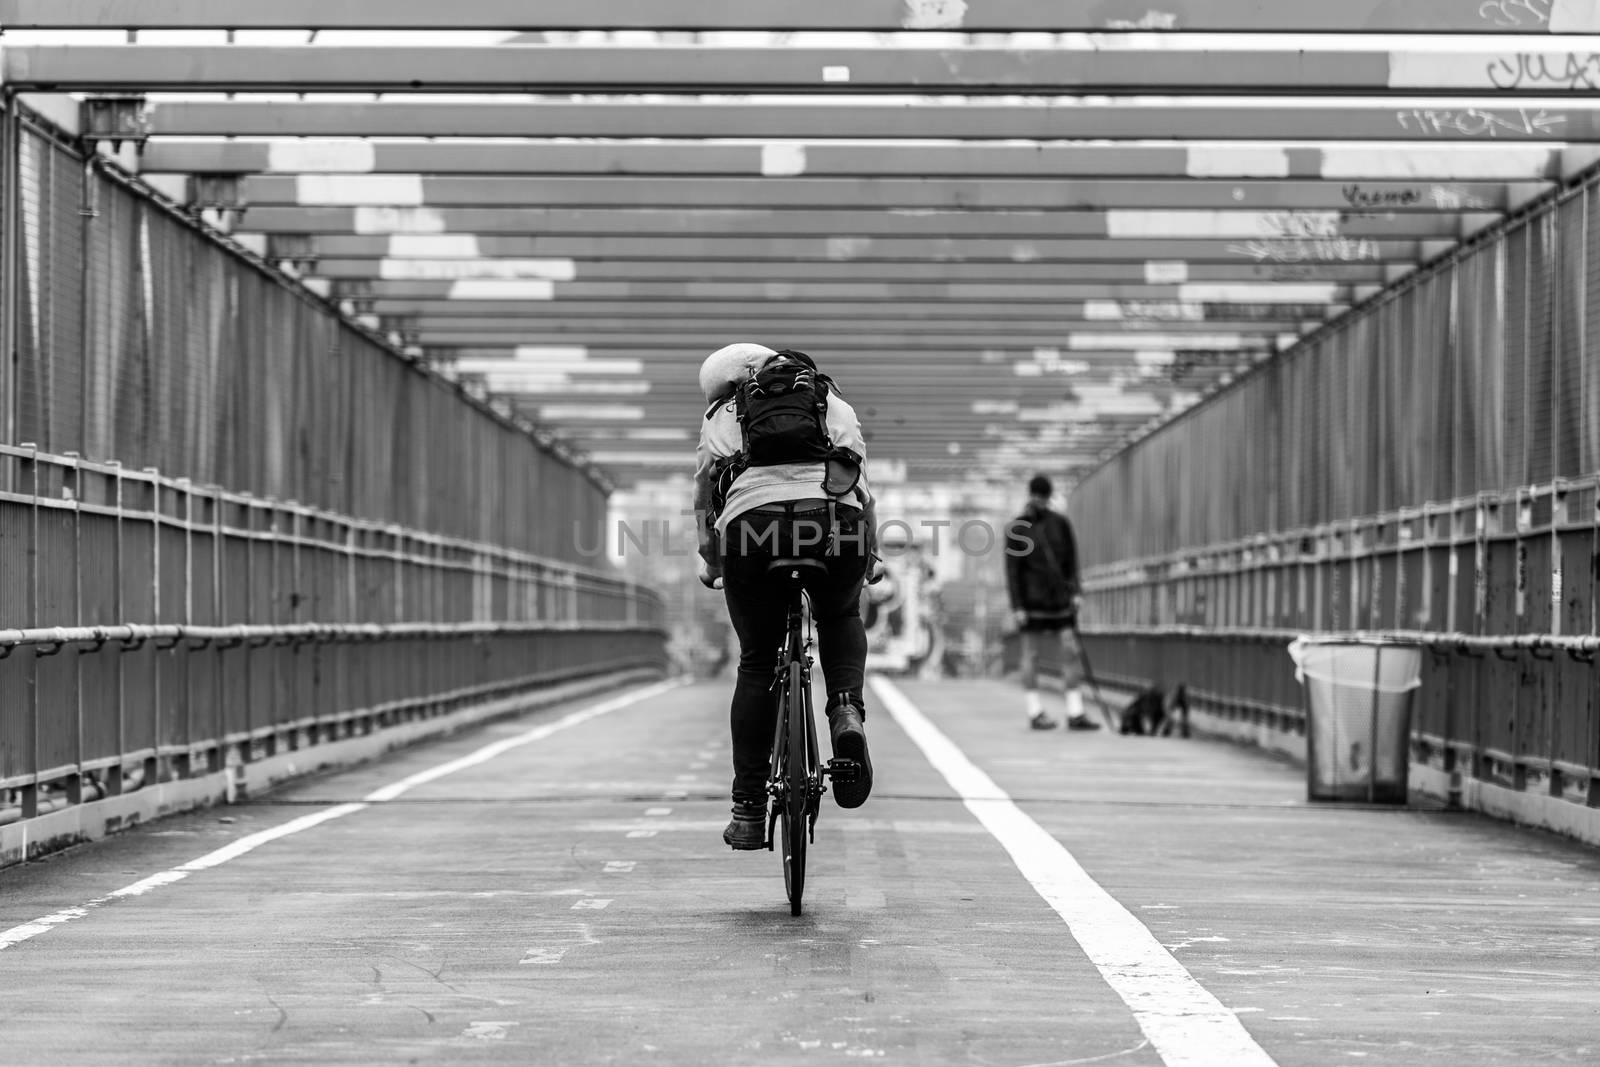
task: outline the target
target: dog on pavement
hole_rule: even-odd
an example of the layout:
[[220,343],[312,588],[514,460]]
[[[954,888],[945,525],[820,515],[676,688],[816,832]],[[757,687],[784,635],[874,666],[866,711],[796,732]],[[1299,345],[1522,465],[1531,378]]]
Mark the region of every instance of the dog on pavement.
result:
[[1125,735],[1156,736],[1170,736],[1176,731],[1184,739],[1190,736],[1189,711],[1185,686],[1181,684],[1169,690],[1153,687],[1142,690],[1120,714],[1120,734]]

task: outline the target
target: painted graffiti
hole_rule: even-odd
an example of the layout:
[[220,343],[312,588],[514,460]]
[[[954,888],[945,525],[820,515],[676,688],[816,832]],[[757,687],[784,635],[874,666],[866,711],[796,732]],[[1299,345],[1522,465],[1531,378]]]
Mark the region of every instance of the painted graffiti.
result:
[[1421,189],[1413,187],[1369,189],[1357,184],[1347,184],[1342,187],[1341,191],[1346,203],[1356,208],[1372,209],[1416,206],[1423,201],[1423,193]]
[[1570,53],[1522,53],[1498,58],[1488,65],[1487,72],[1493,87],[1504,90],[1533,89],[1595,90],[1600,87],[1600,52]]
[[1269,211],[1261,213],[1257,227],[1263,235],[1287,238],[1329,238],[1338,236],[1340,220],[1337,212],[1295,211]]
[[1148,322],[1177,322],[1184,321],[1193,322],[1204,321],[1205,315],[1203,307],[1197,304],[1177,302],[1126,300],[1119,303],[1121,316],[1124,320]]
[[1568,121],[1566,114],[1552,114],[1543,109],[1532,111],[1525,109],[1491,111],[1472,107],[1460,109],[1409,109],[1396,112],[1396,119],[1402,129],[1426,136],[1444,136],[1449,135],[1492,138],[1500,136],[1535,137],[1558,134]]
[[1168,381],[1178,384],[1192,382],[1202,377],[1213,377],[1217,371],[1233,370],[1248,358],[1237,350],[1179,350],[1174,353],[1174,360],[1163,369],[1163,375]]
[[1230,253],[1262,261],[1289,263],[1306,262],[1347,262],[1380,259],[1380,247],[1376,241],[1365,239],[1341,238],[1288,238],[1255,240],[1228,245]]
[[1391,186],[1372,188],[1349,182],[1341,187],[1341,194],[1346,202],[1353,209],[1342,214],[1345,221],[1361,218],[1382,218],[1385,210],[1420,206],[1426,203],[1439,210],[1487,210],[1491,206],[1481,198],[1468,194],[1459,186],[1436,184],[1429,186]]
[[1553,0],[1486,0],[1478,9],[1479,17],[1496,28],[1505,29],[1521,29],[1531,27],[1545,26],[1549,24]]
[[1179,29],[1179,16],[1174,13],[1168,13],[1151,10],[1137,19],[1109,19],[1105,28],[1112,30],[1147,30],[1170,31]]
[[1233,303],[1206,303],[1204,307],[1206,319],[1212,321],[1248,321],[1253,322],[1295,320],[1321,320],[1326,312],[1326,306],[1315,304],[1272,303],[1255,304]]

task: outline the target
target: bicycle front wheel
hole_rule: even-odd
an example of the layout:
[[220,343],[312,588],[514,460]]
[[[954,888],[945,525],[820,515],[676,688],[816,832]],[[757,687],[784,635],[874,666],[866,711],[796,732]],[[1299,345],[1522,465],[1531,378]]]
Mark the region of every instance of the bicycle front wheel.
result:
[[801,916],[807,854],[810,781],[806,723],[807,711],[803,672],[799,664],[791,664],[785,694],[786,755],[783,770],[785,788],[780,814],[781,837],[786,891],[793,916]]

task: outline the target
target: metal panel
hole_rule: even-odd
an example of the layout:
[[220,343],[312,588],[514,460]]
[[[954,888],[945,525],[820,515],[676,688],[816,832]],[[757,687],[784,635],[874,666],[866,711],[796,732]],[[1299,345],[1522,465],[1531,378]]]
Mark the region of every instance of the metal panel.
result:
[[[512,207],[442,206],[538,202],[540,193],[482,188],[440,189],[440,200],[429,195],[426,209],[407,217],[405,206],[393,207],[398,194],[377,189],[368,208],[252,206],[248,216],[248,232],[302,234],[374,232],[370,212],[393,210],[396,233],[424,224],[456,233],[579,235],[706,236],[880,235],[890,237],[947,236],[952,238],[1027,237],[1046,239],[1122,236],[1114,231],[1127,216],[1108,218],[1103,212],[1064,200],[1056,190],[1038,187],[990,194],[924,185],[907,195],[879,195],[868,188],[865,203],[854,200],[857,190],[828,190],[823,178],[795,196],[800,200],[831,200],[852,211],[805,210],[801,203],[792,210],[735,210],[738,201],[703,210],[666,209],[560,210]],[[1147,216],[1140,236],[1159,236],[1164,223],[1172,232],[1174,258],[1180,258],[1186,239],[1221,237],[1245,241],[1298,235],[1295,216],[1251,211],[1190,211],[1190,202],[1172,196],[1170,213]],[[1319,237],[1388,239],[1453,238],[1461,231],[1460,215],[1410,212],[1378,217],[1318,219]],[[277,178],[261,178],[259,184],[275,183],[255,205],[296,204],[304,194]],[[947,209],[947,213],[911,213],[911,208]],[[1195,223],[1205,227],[1191,236],[1184,228]],[[875,211],[883,201],[895,210]],[[1043,208],[1051,210],[1022,212],[1014,208]]]
[[[43,133],[25,130],[21,181],[26,269],[19,273],[18,434],[43,446],[122,462],[129,469],[151,467],[206,483],[351,510],[364,517],[438,528],[453,535],[484,539],[493,514],[463,497],[445,508],[429,503],[428,484],[450,484],[458,456],[427,443],[458,420],[495,429],[521,443],[492,459],[499,493],[527,493],[519,471],[541,447],[529,435],[428,377],[366,335],[336,322],[324,305],[217,245],[189,222],[98,170],[88,175],[94,214],[83,214],[83,159]],[[393,481],[389,472],[390,435],[403,425],[426,476],[422,482]],[[436,418],[390,422],[390,407],[373,403],[374,389],[431,397]],[[597,496],[604,491],[593,472],[561,473]],[[151,622],[153,606],[128,600],[132,617]],[[183,588],[181,571],[165,597]]]
[[878,90],[996,92],[1040,91],[1129,92],[1367,91],[1534,92],[1549,95],[1570,89],[1555,79],[1529,77],[1518,69],[1496,72],[1501,55],[1464,53],[1451,63],[1419,62],[1411,53],[1374,51],[1318,52],[1029,49],[976,46],[950,49],[674,47],[414,47],[199,45],[77,45],[12,45],[0,58],[5,83],[26,90],[228,90],[458,92],[492,88],[552,91],[674,91],[857,92]]
[[611,0],[599,7],[582,0],[543,0],[535,6],[519,0],[459,0],[445,8],[430,0],[343,0],[335,6],[318,0],[283,0],[267,6],[247,0],[153,0],[108,12],[102,0],[0,0],[0,23],[12,28],[247,29],[487,29],[828,30],[1095,31],[1129,29],[1243,32],[1466,33],[1515,34],[1570,33],[1595,28],[1552,21],[1550,5],[1499,3],[1477,6],[1446,0],[1413,0],[1401,6],[1386,0],[1357,0],[1333,6],[1304,0],[1215,0],[1183,14],[1155,15],[1144,0],[1065,0],[1043,7],[1032,0],[980,0],[958,5],[907,5],[901,0],[817,0],[802,6],[783,0],[747,0],[735,6],[708,0]]

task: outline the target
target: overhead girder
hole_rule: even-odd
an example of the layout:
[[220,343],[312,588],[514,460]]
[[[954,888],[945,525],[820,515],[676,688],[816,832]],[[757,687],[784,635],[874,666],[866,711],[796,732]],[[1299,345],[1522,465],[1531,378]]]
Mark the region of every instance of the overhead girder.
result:
[[[380,290],[348,295],[371,303],[373,314],[396,314],[410,306],[440,315],[533,315],[547,317],[609,315],[628,318],[718,314],[772,315],[774,311],[798,306],[808,314],[867,315],[893,308],[906,315],[1058,315],[1076,318],[1105,304],[1139,304],[1151,307],[1179,306],[1212,309],[1224,307],[1315,307],[1339,301],[1343,286],[1261,286],[1259,293],[1228,293],[1222,285],[1207,293],[1174,286],[1063,286],[893,285],[787,285],[723,283],[711,286],[666,282],[628,286],[639,293],[574,294],[566,284],[549,299],[470,299],[452,299],[448,291],[428,296],[395,296]],[[333,290],[336,300],[347,294]]]
[[[446,207],[425,206],[412,210],[414,218],[392,217],[396,228],[460,232],[544,234],[550,238],[595,236],[604,237],[784,238],[825,234],[832,237],[974,239],[1158,238],[1171,240],[1179,253],[1184,241],[1196,239],[1325,238],[1406,240],[1436,238],[1458,239],[1498,218],[1491,213],[1453,214],[1142,209],[1028,211],[814,210],[546,209]],[[387,208],[270,207],[252,203],[240,229],[263,233],[368,233],[386,223]]]
[[[612,329],[603,332],[586,330],[578,335],[561,331],[556,323],[538,330],[506,324],[465,322],[421,331],[420,342],[426,346],[569,345],[586,336],[590,343],[624,347],[650,346],[670,337],[666,331]],[[975,352],[997,342],[993,333],[952,334],[933,324],[926,332],[888,332],[872,335],[870,342],[876,349],[899,348],[911,351],[934,342],[967,345]],[[1230,334],[1258,334],[1263,342],[1284,332],[1280,324],[1255,322],[1247,323],[1172,323],[1150,324],[1148,333],[1195,335],[1194,347],[1203,348],[1214,330]],[[839,328],[836,324],[811,324],[805,335],[814,346],[836,348],[848,343],[861,343],[867,339],[862,334],[829,332]],[[1062,329],[1007,335],[1005,342],[1031,346],[1054,346],[1063,344],[1071,332],[1091,332],[1092,324],[1085,324],[1077,331]],[[1105,323],[1096,333],[1119,332],[1134,336],[1124,323]]]
[[[911,209],[968,213],[980,218],[993,211],[1086,211],[1169,209],[1228,211],[1331,211],[1356,213],[1415,214],[1502,211],[1508,205],[1508,186],[1500,182],[1397,182],[1337,183],[1326,181],[1251,179],[1132,179],[1117,181],[947,178],[705,177],[449,177],[414,175],[313,174],[248,177],[243,184],[243,201],[255,207],[513,207],[530,212],[527,225],[589,219],[570,211],[608,209],[630,219],[716,221],[717,213],[744,212],[736,218],[769,219],[772,212]],[[1521,201],[1551,187],[1549,183],[1528,182],[1511,189]],[[570,209],[569,214],[551,214],[557,208]]]
[[[532,260],[532,238],[473,238],[483,248],[473,257],[439,255],[419,256],[385,237],[317,236],[294,253],[312,258],[302,267],[309,275],[332,280],[488,280],[548,277],[554,272],[587,282],[626,281],[724,282],[799,284],[812,283],[945,283],[1067,285],[1164,284],[1175,275],[1184,282],[1320,282],[1369,285],[1391,280],[1387,272],[1395,268],[1377,264],[1325,263],[1295,265],[1190,263],[1145,263],[1078,261],[1068,263],[966,262],[798,262],[694,259],[675,261],[668,271],[658,260]],[[269,238],[266,255],[275,260],[296,258],[284,250],[277,254]]]
[[[1085,465],[1252,367],[1458,240],[1548,190],[1594,152],[1567,142],[1600,141],[1600,109],[1574,102],[1600,86],[1600,53],[1370,51],[1202,51],[1127,39],[1105,49],[927,48],[306,47],[12,46],[0,59],[11,89],[470,92],[651,92],[663,100],[152,101],[148,172],[240,175],[247,209],[240,235],[296,268],[363,321],[550,428],[583,439],[629,477],[688,467],[701,403],[694,373],[707,352],[734,339],[802,347],[823,358],[870,417],[871,451],[919,470],[994,470],[1048,459],[1054,470]],[[817,95],[789,103],[687,99],[689,93],[750,91]],[[1266,96],[1359,92],[1369,99],[1293,108]],[[876,92],[971,94],[963,104],[845,96]],[[629,438],[628,430],[688,430],[679,446]],[[1184,107],[1151,96],[1179,91],[1213,98]],[[1050,93],[1050,101],[996,101],[989,94]],[[1063,91],[1126,97],[1101,103],[1059,96]],[[472,137],[543,137],[533,143],[478,143]]]
[[[740,258],[791,261],[992,261],[1003,262],[1144,261],[1316,263],[1409,263],[1424,259],[1425,245],[1439,244],[1441,251],[1451,243],[1342,237],[1285,237],[1264,235],[1231,239],[1193,238],[1014,238],[1010,239],[841,236],[801,237],[668,236],[630,237],[602,236],[533,237],[531,256],[582,259],[653,259],[667,261]],[[259,219],[250,215],[245,225],[260,231]],[[357,232],[353,222],[341,232]]]
[[[610,343],[581,345],[566,340],[549,352],[521,350],[514,344],[477,342],[458,345],[443,345],[426,353],[430,359],[523,359],[532,367],[546,360],[582,360],[602,363],[628,360],[643,361],[644,367],[675,367],[691,373],[711,351],[703,345],[673,338],[640,345]],[[957,369],[968,367],[976,360],[1000,365],[1035,359],[1035,346],[1022,342],[972,344],[945,340],[906,349],[885,349],[881,341],[867,342],[847,336],[829,344],[835,358],[865,361],[858,365],[874,372],[888,372],[900,358],[919,368],[945,366]],[[1129,349],[1138,350],[1137,345],[1089,346],[1071,348],[1072,359],[1129,361]],[[1266,352],[1270,347],[1265,338],[1252,337],[1237,344],[1196,346],[1197,350],[1234,353]],[[759,340],[759,337],[745,336],[734,340]],[[1096,335],[1116,332],[1110,326]]]
[[434,0],[283,0],[149,0],[109,7],[101,0],[0,0],[0,26],[11,28],[80,29],[237,29],[544,30],[559,29],[955,31],[959,32],[1154,30],[1230,32],[1561,34],[1600,32],[1600,18],[1592,4],[1563,0],[1542,4],[1465,5],[1454,0],[1350,0],[1334,5],[1315,0],[1211,0],[1168,14],[1157,13],[1146,0],[1059,0],[1044,6],[1033,0],[972,0],[958,4],[907,2],[903,0],[741,0],[736,5],[714,0],[511,0],[459,0],[443,5]]
[[863,92],[1005,94],[1072,91],[1102,94],[1338,94],[1365,93],[1556,96],[1600,89],[1600,53],[1454,52],[1360,49],[1342,51],[1142,48],[1024,48],[983,44],[955,48],[618,46],[504,45],[481,47],[260,46],[242,45],[24,45],[8,47],[0,57],[5,83],[18,89],[56,91],[316,91],[437,92],[859,93]]
[[859,311],[849,317],[822,318],[778,311],[768,316],[710,315],[643,321],[605,317],[525,317],[511,314],[464,316],[409,309],[381,319],[383,326],[403,327],[430,344],[434,338],[490,335],[523,338],[517,343],[540,344],[543,338],[561,337],[566,344],[579,339],[594,343],[646,343],[674,336],[707,337],[735,330],[835,336],[846,331],[854,335],[897,338],[917,336],[924,340],[944,334],[957,338],[980,338],[978,344],[1011,340],[1032,345],[1039,336],[1052,338],[1039,344],[1061,343],[1070,335],[1115,329],[1132,334],[1140,330],[1170,334],[1216,331],[1274,336],[1321,325],[1321,313],[1295,317],[1268,306],[1260,316],[1175,318],[1129,316],[1125,318],[1092,318],[1085,314],[1049,316],[1027,314],[938,318],[879,317]]
[[[1348,172],[1325,175],[1340,178],[1395,178],[1414,175],[1360,171],[1357,165],[1383,166],[1384,154],[1359,148],[1314,146],[1319,109],[1311,108],[1307,126],[1264,140],[1289,142],[1275,154],[1261,152],[1268,145],[1174,147],[1107,144],[1053,144],[1086,112],[1125,115],[1137,122],[1144,105],[1115,107],[1008,105],[978,102],[885,104],[868,101],[774,105],[712,101],[555,100],[452,102],[431,101],[203,101],[155,99],[146,104],[151,137],[174,137],[439,138],[744,138],[764,144],[702,144],[690,153],[683,144],[474,145],[487,166],[517,166],[535,148],[550,166],[615,171],[631,166],[647,173],[672,173],[674,167],[761,175],[766,167],[794,166],[802,154],[765,149],[766,142],[818,139],[925,140],[959,138],[974,144],[905,146],[904,162],[863,160],[859,144],[804,144],[806,174],[863,167],[907,167],[886,173],[936,174],[946,170],[1000,175],[1199,176],[1202,166],[1213,176],[1323,177],[1328,159]],[[1330,140],[1374,141],[1382,128],[1398,129],[1419,145],[1456,139],[1464,128],[1486,157],[1500,140],[1519,140],[1500,124],[1535,134],[1573,121],[1580,132],[1593,121],[1592,101],[1577,97],[1507,108],[1501,100],[1476,100],[1419,111],[1413,100],[1397,100],[1372,115],[1344,104],[1335,110],[1350,117],[1351,133]],[[400,158],[401,145],[374,145],[370,151],[314,144],[277,149],[281,159],[294,169],[369,169],[382,149],[385,158]],[[1177,139],[1204,139],[1209,109],[1198,109],[1197,133],[1179,132]],[[1038,145],[988,144],[1018,139],[1046,142]],[[1450,180],[1465,174],[1418,174]],[[301,167],[321,154],[322,166]],[[1558,177],[1542,170],[1533,179]]]
[[[776,167],[803,167],[806,173],[878,173],[858,146],[820,143],[768,149],[760,145],[692,144],[697,138],[740,139],[762,142],[820,140],[954,140],[976,142],[968,151],[954,145],[906,145],[918,172],[1015,174],[1030,155],[1042,157],[1031,166],[1069,167],[1061,141],[1090,140],[1207,142],[1555,142],[1592,140],[1600,135],[1600,111],[1588,100],[1546,100],[1511,108],[1491,99],[1409,105],[1380,99],[1318,107],[1235,102],[1228,106],[1182,106],[1131,101],[994,103],[979,98],[960,103],[816,103],[781,107],[748,102],[596,101],[592,105],[538,100],[517,108],[487,102],[477,125],[500,118],[501,124],[477,135],[547,139],[568,136],[681,139],[689,144],[493,144],[466,154],[449,144],[376,144],[360,148],[341,141],[290,144],[253,141],[222,143],[157,141],[145,169],[239,173],[331,169],[406,173],[584,171],[623,173],[763,173]],[[150,105],[158,131],[176,123],[160,116],[177,102],[156,101]],[[993,143],[1018,140],[1041,142],[1037,147]]]

